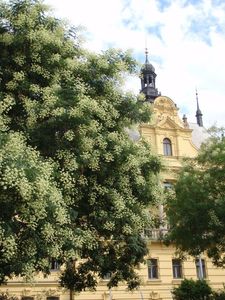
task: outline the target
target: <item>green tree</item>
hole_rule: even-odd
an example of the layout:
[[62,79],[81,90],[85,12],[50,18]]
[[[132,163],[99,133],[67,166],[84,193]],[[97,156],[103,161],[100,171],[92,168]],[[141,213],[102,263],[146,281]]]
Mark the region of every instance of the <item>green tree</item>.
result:
[[208,256],[212,258],[213,262],[218,266],[225,266],[225,234],[225,220],[224,216],[225,206],[225,141],[223,137],[215,135],[201,146],[199,154],[196,159],[188,160],[182,170],[175,187],[175,192],[168,201],[168,208],[167,212],[171,228],[168,238],[169,242],[174,242],[182,252],[187,252],[192,255],[198,255],[202,252],[207,251]]
[[98,276],[102,277],[108,273],[112,274],[109,286],[116,286],[119,281],[125,281],[131,289],[139,285],[139,279],[134,270],[143,260],[143,256],[147,253],[147,247],[142,236],[143,229],[151,220],[145,209],[157,200],[157,175],[160,169],[160,161],[151,154],[150,146],[145,142],[133,143],[126,130],[134,124],[149,121],[151,113],[148,106],[135,96],[124,92],[122,83],[125,75],[136,71],[136,63],[128,53],[111,49],[100,54],[91,53],[83,49],[76,29],[71,28],[51,15],[44,4],[37,0],[15,0],[8,3],[0,2],[0,117],[1,131],[0,158],[1,166],[0,201],[1,205],[0,218],[0,260],[1,282],[13,275],[29,276],[37,271],[48,273],[50,266],[49,262],[52,257],[60,262],[65,264],[66,268],[61,277],[61,284],[75,291],[80,291],[86,288],[95,288]]
[[172,294],[175,300],[206,300],[211,299],[212,294],[212,290],[211,288],[206,281],[202,280],[199,280],[195,281],[192,279],[184,279],[178,287],[174,287],[172,291]]
[[66,233],[64,225],[68,224],[68,212],[61,193],[54,179],[54,169],[52,164],[47,161],[43,161],[37,151],[27,145],[23,136],[19,133],[14,132],[4,133],[0,132],[0,200],[1,204],[0,219],[0,246],[1,250],[0,259],[0,281],[4,282],[5,276],[18,275],[22,275],[31,276],[35,268],[36,271],[41,270],[48,272],[49,268],[49,260],[52,255],[58,255],[59,249],[63,244],[63,237]]

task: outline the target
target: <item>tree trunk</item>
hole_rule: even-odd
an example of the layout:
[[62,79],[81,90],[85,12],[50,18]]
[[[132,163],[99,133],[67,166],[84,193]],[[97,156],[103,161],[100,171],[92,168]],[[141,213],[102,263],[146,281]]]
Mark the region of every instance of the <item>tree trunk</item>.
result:
[[74,294],[72,289],[70,289],[70,300],[74,300]]

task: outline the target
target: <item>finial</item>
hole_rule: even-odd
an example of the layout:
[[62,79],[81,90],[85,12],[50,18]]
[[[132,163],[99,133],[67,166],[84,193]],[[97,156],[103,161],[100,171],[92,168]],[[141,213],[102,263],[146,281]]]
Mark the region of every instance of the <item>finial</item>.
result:
[[198,97],[198,92],[196,87],[196,94],[197,108],[197,112],[199,110],[199,106]]
[[184,127],[188,128],[190,126],[188,124],[186,115],[184,113],[182,120],[183,118]]
[[145,64],[149,64],[148,57],[148,48],[146,46],[145,51],[146,59]]
[[183,122],[185,123],[187,120],[187,118],[185,114],[183,116]]

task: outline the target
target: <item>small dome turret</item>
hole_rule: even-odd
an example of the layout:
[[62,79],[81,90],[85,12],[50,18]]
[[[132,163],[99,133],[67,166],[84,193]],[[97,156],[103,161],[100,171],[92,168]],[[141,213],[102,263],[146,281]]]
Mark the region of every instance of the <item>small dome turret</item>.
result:
[[142,66],[141,71],[142,73],[155,72],[155,69],[153,65],[149,63],[146,63]]
[[155,87],[155,80],[157,75],[156,75],[154,66],[150,63],[149,64],[148,55],[148,51],[146,48],[145,55],[146,53],[146,57],[145,64],[142,66],[141,71],[141,92],[145,94],[146,98],[146,101],[153,102],[155,98],[159,96],[160,95]]

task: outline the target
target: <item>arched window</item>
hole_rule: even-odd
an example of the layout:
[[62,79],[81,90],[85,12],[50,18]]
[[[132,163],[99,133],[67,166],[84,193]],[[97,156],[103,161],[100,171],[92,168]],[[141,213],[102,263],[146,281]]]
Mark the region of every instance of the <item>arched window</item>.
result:
[[172,145],[170,139],[166,138],[164,138],[163,143],[163,152],[165,156],[172,156]]

